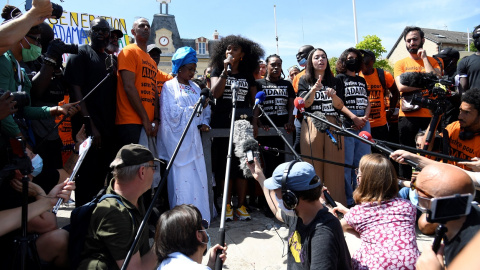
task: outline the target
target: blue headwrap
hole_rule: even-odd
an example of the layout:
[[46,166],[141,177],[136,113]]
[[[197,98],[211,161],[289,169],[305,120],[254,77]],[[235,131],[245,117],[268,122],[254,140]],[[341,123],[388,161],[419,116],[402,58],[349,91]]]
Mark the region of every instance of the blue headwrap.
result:
[[177,74],[180,67],[187,64],[193,63],[197,63],[198,61],[197,57],[196,56],[196,52],[193,48],[189,47],[181,47],[176,51],[172,58],[172,72],[173,74]]

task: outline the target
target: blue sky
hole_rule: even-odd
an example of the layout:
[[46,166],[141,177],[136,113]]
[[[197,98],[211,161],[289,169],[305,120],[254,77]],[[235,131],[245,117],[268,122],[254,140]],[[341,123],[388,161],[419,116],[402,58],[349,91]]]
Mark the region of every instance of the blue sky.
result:
[[[245,0],[241,1],[221,0],[171,0],[168,13],[175,15],[181,38],[195,38],[201,36],[211,38],[215,29],[223,36],[231,34],[240,34],[253,40],[262,45],[267,55],[276,53],[275,29],[273,5],[276,5],[278,35],[279,39],[279,53],[284,62],[284,69],[296,63],[295,54],[300,46],[308,44],[325,49],[329,57],[338,56],[347,48],[355,45],[352,1],[308,0],[287,1],[283,0]],[[356,0],[357,25],[359,42],[367,35],[376,35],[382,39],[383,45],[389,52],[406,25],[413,25],[421,27],[466,32],[468,28],[471,32],[480,22],[480,6],[478,0],[422,0],[384,1]],[[123,18],[130,28],[136,16],[145,17],[151,21],[155,13],[159,13],[159,3],[154,0],[63,0],[51,0],[62,5],[64,10]],[[24,0],[9,0],[10,5],[24,6]],[[5,4],[7,0],[0,0]]]

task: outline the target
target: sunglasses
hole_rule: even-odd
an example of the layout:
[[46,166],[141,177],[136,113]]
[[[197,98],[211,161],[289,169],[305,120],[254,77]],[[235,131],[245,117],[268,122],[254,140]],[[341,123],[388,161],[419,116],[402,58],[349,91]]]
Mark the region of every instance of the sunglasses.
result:
[[155,171],[156,171],[158,166],[156,165],[146,165],[143,167],[150,167]]

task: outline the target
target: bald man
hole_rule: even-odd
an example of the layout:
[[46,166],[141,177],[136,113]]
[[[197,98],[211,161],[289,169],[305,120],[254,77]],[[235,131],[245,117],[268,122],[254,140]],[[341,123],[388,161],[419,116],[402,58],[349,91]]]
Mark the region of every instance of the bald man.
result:
[[[475,193],[474,185],[469,175],[459,168],[452,165],[438,163],[427,166],[419,173],[415,184],[419,197],[419,204],[421,204],[421,197],[428,198],[438,198],[458,194]],[[450,221],[445,224],[448,230],[445,235],[444,243],[445,245],[445,261],[447,266],[462,249],[475,235],[480,229],[480,210],[477,205],[473,206],[469,215],[463,216],[458,219]],[[419,229],[421,226],[422,218],[419,219]]]

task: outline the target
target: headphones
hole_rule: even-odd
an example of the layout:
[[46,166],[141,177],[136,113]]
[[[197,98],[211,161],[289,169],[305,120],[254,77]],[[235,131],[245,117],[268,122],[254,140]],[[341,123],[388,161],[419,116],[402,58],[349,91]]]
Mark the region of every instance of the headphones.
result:
[[480,132],[464,131],[460,131],[459,135],[459,139],[464,140],[470,140],[474,138],[475,136],[480,134]]
[[296,195],[293,191],[287,189],[286,184],[288,177],[288,175],[290,171],[293,166],[297,161],[298,160],[292,160],[292,161],[288,163],[284,170],[284,172],[282,178],[282,197],[283,203],[286,209],[291,210],[295,209],[298,204],[298,199]]

